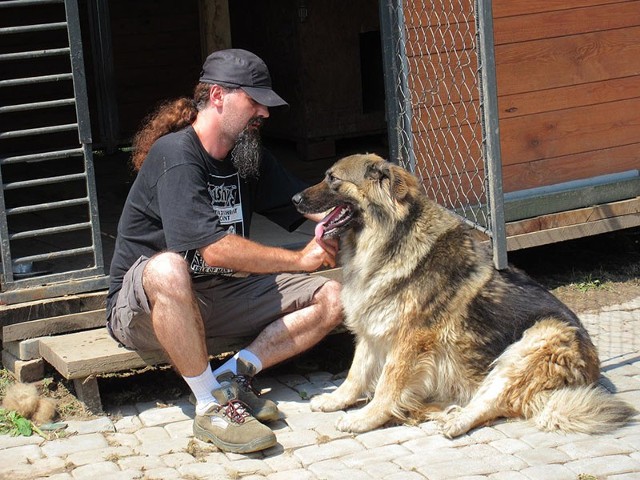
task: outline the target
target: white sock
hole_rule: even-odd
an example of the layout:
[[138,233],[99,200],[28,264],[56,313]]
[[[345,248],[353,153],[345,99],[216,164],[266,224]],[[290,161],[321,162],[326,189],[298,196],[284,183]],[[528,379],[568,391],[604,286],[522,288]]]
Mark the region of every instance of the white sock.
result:
[[213,396],[212,391],[220,386],[212,372],[211,366],[208,362],[205,370],[200,375],[193,377],[183,377],[196,398],[196,414],[201,415],[209,409],[213,404],[217,404],[217,402]]
[[255,370],[255,374],[259,373],[262,369],[262,363],[260,359],[254,354],[248,350],[244,349],[236,353],[236,354],[213,372],[214,376],[217,377],[221,374],[226,371],[230,371],[234,374],[238,374],[237,367],[237,359],[241,359],[250,364],[254,366]]

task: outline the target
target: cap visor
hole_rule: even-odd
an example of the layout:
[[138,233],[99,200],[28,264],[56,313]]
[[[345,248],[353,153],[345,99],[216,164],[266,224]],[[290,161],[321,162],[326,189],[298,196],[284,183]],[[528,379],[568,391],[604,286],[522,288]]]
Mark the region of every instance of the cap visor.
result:
[[288,106],[288,103],[284,100],[272,90],[267,88],[247,87],[242,86],[242,89],[254,100],[260,104],[269,107]]

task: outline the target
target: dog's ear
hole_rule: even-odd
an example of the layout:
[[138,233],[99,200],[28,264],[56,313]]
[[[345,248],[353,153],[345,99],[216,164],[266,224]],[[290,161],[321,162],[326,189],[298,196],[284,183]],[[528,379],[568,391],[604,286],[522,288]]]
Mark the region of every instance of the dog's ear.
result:
[[410,178],[408,174],[405,170],[395,166],[389,169],[390,183],[391,193],[392,197],[396,200],[401,201],[406,197],[409,192],[411,188]]
[[373,163],[369,163],[366,165],[366,169],[364,177],[366,179],[380,182],[384,179],[389,177],[389,169],[387,163],[380,163],[377,162]]

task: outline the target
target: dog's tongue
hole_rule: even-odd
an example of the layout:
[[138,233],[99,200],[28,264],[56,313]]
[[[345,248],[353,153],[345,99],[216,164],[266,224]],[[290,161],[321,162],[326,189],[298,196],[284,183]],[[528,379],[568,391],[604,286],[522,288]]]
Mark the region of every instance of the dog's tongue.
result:
[[340,213],[340,207],[336,207],[319,222],[317,224],[315,228],[315,237],[317,241],[321,241],[324,235],[326,229],[326,225],[337,215]]

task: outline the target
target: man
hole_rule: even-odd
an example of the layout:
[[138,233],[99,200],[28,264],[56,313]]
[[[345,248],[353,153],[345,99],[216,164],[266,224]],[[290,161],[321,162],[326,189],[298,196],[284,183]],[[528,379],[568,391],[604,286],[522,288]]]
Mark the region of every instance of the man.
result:
[[[272,90],[269,72],[262,60],[246,50],[230,49],[213,53],[206,59],[193,99],[180,99],[162,106],[146,123],[134,140],[133,164],[139,171],[124,206],[110,272],[111,284],[107,302],[109,332],[124,346],[138,350],[164,349],[194,394],[196,406],[193,435],[226,451],[246,453],[274,446],[276,439],[271,429],[261,423],[279,418],[276,403],[256,396],[250,387],[252,377],[260,371],[312,347],[342,321],[339,284],[326,278],[286,272],[311,272],[323,266],[335,266],[337,243],[321,246],[313,239],[300,251],[264,246],[248,239],[251,215],[254,210],[293,230],[303,220],[293,209],[289,198],[304,187],[259,146],[259,127],[269,115],[269,108],[287,104]],[[227,337],[253,335],[256,339],[213,373],[204,341],[208,337]]]

